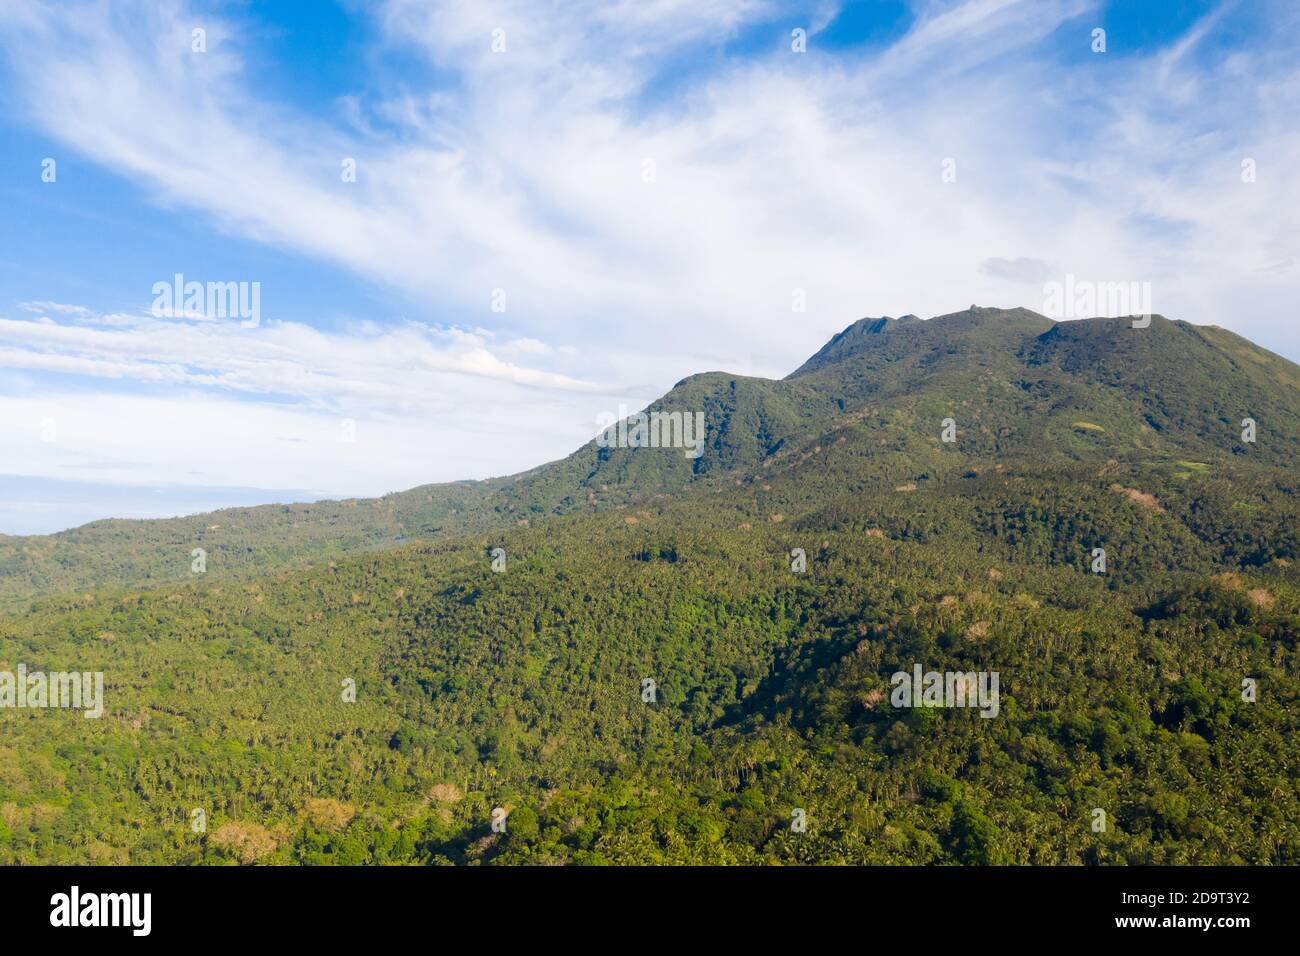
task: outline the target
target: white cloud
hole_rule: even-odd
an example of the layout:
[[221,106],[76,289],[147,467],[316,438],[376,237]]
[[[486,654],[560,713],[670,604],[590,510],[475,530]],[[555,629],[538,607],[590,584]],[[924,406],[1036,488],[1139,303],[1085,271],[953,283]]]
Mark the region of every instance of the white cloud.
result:
[[[638,406],[653,396],[502,358],[494,352],[488,333],[409,322],[392,328],[363,322],[345,331],[327,332],[297,323],[270,321],[246,330],[236,320],[195,323],[145,315],[116,317],[110,326],[88,308],[58,310],[64,321],[0,319],[0,366],[24,380],[0,398],[0,445],[7,451],[0,473],[140,485],[169,484],[235,485],[271,489],[314,488],[337,495],[379,494],[433,481],[486,477],[525,470],[579,445],[595,434],[598,415],[625,400]],[[582,353],[533,340],[516,340],[503,349],[568,367],[582,365]],[[346,421],[356,430],[357,442],[343,441]],[[636,365],[636,355],[616,358],[624,369]]]
[[[82,323],[0,320],[0,366],[145,381],[165,381],[176,386],[217,386],[235,392],[284,396],[314,404],[335,406],[358,399],[380,410],[424,403],[446,388],[445,374],[474,376],[514,385],[583,392],[601,392],[600,386],[570,376],[504,361],[492,353],[482,335],[453,328],[437,328],[413,322],[382,329],[368,322],[354,333],[326,332],[300,323],[270,322],[257,329],[246,329],[236,320],[209,320],[199,325],[165,317],[112,315],[107,324],[88,309]],[[544,343],[534,342],[533,355],[552,351]]]
[[95,314],[89,308],[78,305],[72,305],[50,301],[20,302],[20,307],[26,311],[46,316],[52,313],[73,316],[85,319]]
[[981,269],[985,274],[1020,284],[1045,283],[1052,280],[1055,273],[1050,264],[1041,260],[1030,257],[1018,257],[1014,259],[1007,259],[999,257],[992,257],[981,263]]
[[476,417],[466,421],[444,405],[415,418],[354,417],[355,441],[344,440],[350,432],[344,417],[308,407],[241,402],[187,390],[144,395],[49,390],[37,397],[0,396],[0,431],[8,452],[5,473],[145,486],[159,484],[318,489],[331,495],[380,494],[433,481],[459,479],[467,472],[491,475],[503,459],[513,459],[518,470],[536,463],[558,438],[572,440],[581,432],[553,409],[551,429],[520,428],[507,404],[494,404],[486,394]]
[[[878,57],[839,58],[787,51],[717,67],[668,103],[647,107],[637,98],[672,58],[703,56],[744,23],[773,15],[772,5],[753,3],[466,3],[389,0],[379,11],[392,43],[414,44],[436,65],[461,77],[456,93],[407,94],[378,108],[404,124],[401,136],[352,143],[345,132],[257,101],[256,81],[242,73],[238,25],[214,24],[206,56],[188,53],[188,18],[178,2],[149,6],[105,23],[98,7],[47,13],[36,28],[8,29],[20,75],[41,85],[41,118],[51,129],[176,201],[204,210],[233,230],[325,258],[422,296],[435,296],[457,315],[483,315],[494,288],[507,291],[511,318],[536,338],[593,336],[626,346],[652,329],[706,351],[730,352],[737,336],[788,366],[853,317],[867,312],[941,312],[974,301],[1039,305],[1041,288],[983,268],[990,256],[1047,260],[1076,275],[1152,281],[1160,310],[1196,321],[1245,322],[1276,345],[1295,346],[1294,332],[1279,322],[1282,296],[1257,274],[1292,259],[1297,187],[1279,172],[1300,159],[1300,145],[1285,118],[1298,103],[1288,66],[1191,61],[1213,18],[1163,55],[1144,61],[1087,53],[1088,0],[989,0],[929,5],[912,31]],[[1078,56],[1046,61],[1034,44],[1064,25],[1078,32]],[[1263,165],[1259,181],[1246,187],[1236,173],[1247,145]],[[359,157],[360,182],[341,185],[336,168],[342,155]],[[788,307],[794,287],[808,291],[809,316],[796,319]],[[1158,239],[1134,227],[1134,216],[1172,227]],[[507,30],[507,53],[492,53],[491,30]],[[940,162],[953,159],[958,181],[941,183]],[[1259,310],[1245,320],[1228,304],[1246,299]],[[655,183],[643,182],[646,159],[654,162]],[[18,37],[44,39],[19,49]]]
[[[374,9],[388,45],[371,52],[380,69],[393,48],[413,49],[456,81],[433,91],[392,83],[389,99],[345,98],[346,128],[262,99],[257,77],[243,65],[243,23],[208,18],[209,53],[189,53],[190,14],[182,0],[0,9],[0,45],[46,131],[154,191],[160,201],[203,212],[228,231],[319,258],[444,309],[460,327],[509,321],[500,346],[487,334],[408,325],[341,337],[287,324],[244,339],[218,322],[188,330],[103,319],[44,309],[85,323],[0,323],[0,363],[196,388],[268,395],[285,390],[311,409],[435,407],[466,422],[490,420],[477,393],[448,386],[445,375],[561,396],[613,385],[644,401],[686,374],[710,368],[783,375],[855,317],[865,314],[939,314],[974,302],[1042,308],[1044,278],[1150,281],[1157,312],[1230,327],[1292,357],[1300,356],[1300,333],[1290,319],[1300,288],[1300,131],[1300,70],[1291,55],[1300,26],[1277,4],[1271,29],[1237,50],[1212,48],[1235,12],[1212,15],[1156,56],[1089,52],[1097,5],[1089,0],[978,0],[924,3],[910,32],[884,51],[830,55],[819,49],[817,16],[807,54],[793,54],[776,4],[714,0],[522,3],[385,1]],[[770,51],[727,59],[718,50],[742,26],[775,22]],[[511,414],[539,435],[538,402],[523,400]],[[572,422],[591,421],[581,401],[554,397]],[[340,182],[339,161],[357,157],[358,183]],[[508,312],[490,313],[492,290],[505,289]],[[444,456],[439,463],[473,475],[472,460]],[[493,54],[491,31],[505,29],[507,52]],[[1241,181],[1244,158],[1258,163],[1257,182]],[[808,313],[791,311],[794,289],[807,293]],[[956,182],[940,177],[944,160],[953,160]],[[538,461],[569,450],[556,443]]]
[[531,355],[553,355],[556,350],[549,345],[533,338],[520,338],[509,341],[504,348],[511,351]]

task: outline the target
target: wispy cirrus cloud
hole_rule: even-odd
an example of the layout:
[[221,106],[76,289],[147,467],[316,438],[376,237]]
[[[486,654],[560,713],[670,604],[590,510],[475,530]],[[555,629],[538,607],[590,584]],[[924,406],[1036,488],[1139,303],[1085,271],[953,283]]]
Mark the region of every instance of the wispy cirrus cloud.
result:
[[84,306],[61,303],[51,301],[21,302],[20,307],[25,311],[43,315],[50,314],[66,315],[84,319],[95,317],[96,313]]
[[[492,332],[433,327],[412,321],[385,328],[368,322],[334,333],[295,323],[271,321],[252,331],[233,321],[196,322],[145,315],[103,317],[84,307],[63,306],[27,319],[0,318],[0,382],[0,429],[6,448],[4,473],[149,486],[223,485],[294,489],[317,488],[324,494],[376,494],[437,480],[455,480],[470,466],[481,476],[500,473],[502,460],[522,469],[545,457],[554,442],[580,443],[590,437],[598,410],[610,404],[600,385],[498,356]],[[534,342],[506,341],[498,347],[505,356],[563,356],[571,350]],[[535,408],[544,427],[520,428],[516,409]]]
[[[182,389],[335,412],[350,402],[420,429],[419,408],[436,408],[471,423],[528,389],[513,411],[520,430],[556,441],[537,460],[568,451],[582,401],[619,382],[627,395],[647,400],[687,373],[713,368],[781,375],[861,314],[937,314],[977,302],[1042,308],[1044,282],[1061,276],[1151,282],[1157,312],[1230,327],[1290,356],[1300,355],[1290,307],[1300,293],[1300,186],[1297,182],[1300,18],[1286,3],[1224,4],[1161,47],[1134,52],[1114,26],[1106,54],[1090,51],[1091,30],[1106,18],[1102,0],[939,0],[915,4],[910,26],[890,43],[853,50],[820,43],[836,3],[796,19],[775,2],[674,1],[597,3],[388,0],[363,9],[374,30],[368,84],[315,111],[267,96],[250,61],[250,19],[216,17],[181,0],[111,4],[9,5],[0,10],[0,37],[12,84],[35,105],[28,121],[138,185],[161,206],[217,224],[219,231],[341,269],[437,311],[439,323],[381,319],[337,335],[303,323],[270,324],[242,337],[219,323],[191,329],[46,307],[48,321],[0,324],[0,363],[45,374]],[[451,438],[463,477],[517,464],[499,447],[471,460]],[[807,53],[790,49],[793,26],[809,29]],[[207,29],[207,53],[190,52],[190,30]],[[342,159],[357,160],[357,182],[341,181]],[[464,382],[495,390],[489,402]]]
[[[763,56],[715,57],[739,28],[780,19],[771,3],[472,3],[389,0],[374,11],[389,46],[415,50],[455,82],[355,108],[381,115],[389,132],[357,140],[357,130],[261,100],[242,62],[240,22],[224,22],[169,3],[67,6],[9,15],[3,29],[20,80],[41,86],[40,122],[173,201],[200,210],[234,231],[330,261],[438,301],[454,314],[482,315],[494,289],[504,289],[520,320],[538,332],[556,328],[630,341],[652,321],[722,345],[742,330],[762,352],[795,359],[837,325],[864,311],[938,312],[973,299],[1034,303],[1036,288],[981,268],[987,258],[1039,257],[1078,274],[1151,279],[1166,312],[1213,322],[1227,301],[1278,299],[1241,279],[1276,260],[1267,234],[1292,228],[1295,186],[1277,173],[1300,157],[1284,119],[1296,104],[1294,68],[1265,57],[1197,56],[1229,12],[1206,19],[1162,55],[1144,59],[1088,52],[1088,33],[1102,6],[1089,0],[986,0],[925,4],[903,38],[872,57],[820,53],[815,33],[805,56],[778,42]],[[708,56],[717,63],[667,103],[643,96],[674,64]],[[790,299],[792,287],[807,289],[814,329],[791,336]],[[1270,171],[1247,190],[1236,172],[1249,151]],[[188,31],[201,21],[209,31],[207,54],[191,54]],[[1133,226],[1134,216],[1169,226],[1158,244]],[[1292,22],[1255,43],[1282,46],[1296,38]],[[340,158],[358,159],[358,182],[339,183]],[[955,163],[956,182],[939,178],[946,158]],[[1280,227],[1260,233],[1260,213]],[[496,29],[506,49],[492,52]]]
[[[605,390],[595,383],[501,359],[490,348],[489,334],[410,322],[387,328],[366,321],[346,331],[325,331],[298,323],[270,322],[254,336],[234,321],[187,322],[182,318],[118,315],[102,317],[87,308],[63,306],[59,311],[77,321],[0,319],[0,366],[37,371],[60,371],[94,377],[160,382],[186,387],[219,387],[229,392],[280,398],[335,410],[359,400],[370,413],[442,402],[449,389],[448,375],[478,377],[505,385],[593,393]],[[552,354],[554,350],[542,343],[506,343],[507,351]]]

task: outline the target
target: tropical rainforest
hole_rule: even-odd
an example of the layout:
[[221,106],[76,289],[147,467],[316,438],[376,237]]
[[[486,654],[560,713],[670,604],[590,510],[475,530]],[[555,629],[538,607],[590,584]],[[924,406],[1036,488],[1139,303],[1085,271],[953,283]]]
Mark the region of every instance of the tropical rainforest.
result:
[[[1300,367],[1222,329],[1153,317],[1148,327],[1112,317],[1057,323],[1023,309],[972,308],[949,316],[861,319],[780,382],[710,371],[681,381],[650,410],[705,413],[706,445],[697,459],[676,448],[584,446],[569,457],[505,479],[426,486],[376,499],[244,508],[160,521],[105,520],[53,536],[0,537],[0,670],[103,672],[105,714],[0,707],[0,863],[233,865],[804,864],[1300,864],[1300,496]],[[1001,705],[991,719],[970,708],[894,706],[891,674],[924,670],[998,673]]]

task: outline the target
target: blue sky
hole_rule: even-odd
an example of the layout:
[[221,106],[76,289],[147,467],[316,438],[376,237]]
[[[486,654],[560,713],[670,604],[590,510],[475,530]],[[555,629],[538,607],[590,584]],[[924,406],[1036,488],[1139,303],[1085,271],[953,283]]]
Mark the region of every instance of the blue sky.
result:
[[[648,402],[687,374],[710,369],[783,376],[842,326],[863,315],[938,314],[974,303],[1044,309],[1046,281],[1149,282],[1155,312],[1230,328],[1294,360],[1300,357],[1294,307],[1300,288],[1300,131],[1300,14],[1291,2],[1181,0],[879,0],[786,4],[755,0],[244,2],[21,2],[0,8],[0,506],[0,533],[49,532],[97,517],[158,515],[261,500],[383,493],[427,482],[510,473],[562,456],[591,436],[600,413]],[[213,314],[152,314],[153,286],[178,274],[202,282],[258,283],[261,313],[254,328]],[[806,52],[792,50],[793,29],[806,31]],[[44,159],[56,160],[55,181],[42,181]],[[341,177],[345,159],[356,160],[356,182]]]

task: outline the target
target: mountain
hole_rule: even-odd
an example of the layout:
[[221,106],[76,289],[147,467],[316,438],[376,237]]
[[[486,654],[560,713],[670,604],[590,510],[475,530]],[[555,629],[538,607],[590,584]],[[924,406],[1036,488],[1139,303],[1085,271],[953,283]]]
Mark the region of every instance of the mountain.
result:
[[[915,317],[863,319],[850,325],[785,380],[775,381],[710,372],[684,380],[646,410],[704,412],[708,437],[699,459],[632,448],[600,449],[594,440],[566,458],[512,477],[420,487],[375,499],[230,509],[183,518],[148,521],[106,520],[50,536],[0,537],[0,607],[20,608],[34,595],[185,580],[191,577],[192,550],[202,548],[213,577],[258,575],[280,568],[324,563],[350,553],[503,529],[564,514],[597,512],[690,492],[720,480],[782,475],[801,464],[821,445],[819,474],[845,469],[848,482],[869,476],[904,481],[997,462],[1108,459],[1229,476],[1232,465],[1249,462],[1293,472],[1300,460],[1300,368],[1224,330],[1153,317],[1149,328],[1133,329],[1128,319],[1092,319],[1057,323],[1024,309],[974,308],[924,321]],[[953,417],[961,440],[948,450],[939,442],[941,421]],[[1240,442],[1241,419],[1255,418],[1262,437],[1250,445]]]
[[[1300,863],[1300,814],[1289,756],[1298,725],[1300,368],[1225,331],[1154,317],[1146,329],[1116,318],[1056,323],[1025,310],[973,309],[932,319],[864,319],[848,327],[786,379],[774,381],[711,372],[684,379],[646,411],[703,413],[708,430],[699,458],[674,447],[602,447],[595,440],[564,459],[509,478],[422,487],[381,499],[231,510],[173,521],[96,523],[61,535],[0,541],[8,617],[0,617],[0,669],[103,671],[106,716],[0,709],[0,862],[325,863]],[[914,668],[1000,676],[998,713],[894,706],[892,678]],[[208,572],[190,572],[193,547],[208,551]],[[1256,441],[1243,441],[1241,419],[1256,421]],[[491,827],[496,808],[509,813],[504,833]]]

